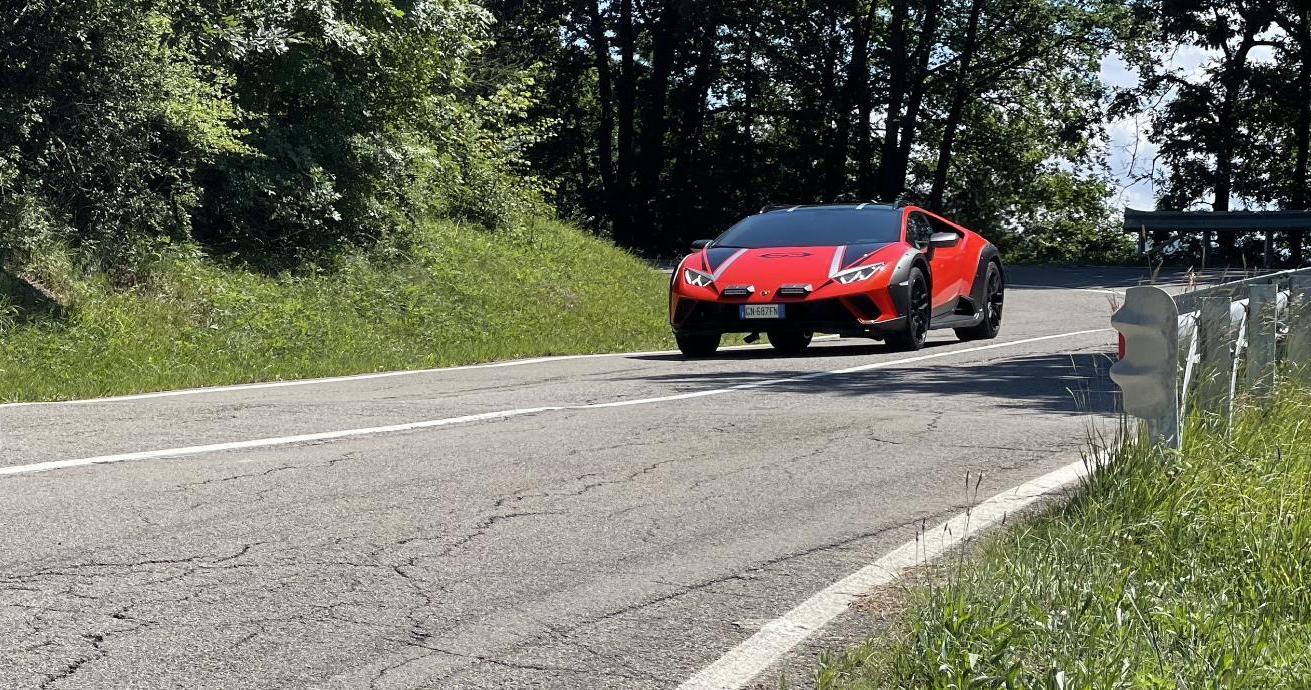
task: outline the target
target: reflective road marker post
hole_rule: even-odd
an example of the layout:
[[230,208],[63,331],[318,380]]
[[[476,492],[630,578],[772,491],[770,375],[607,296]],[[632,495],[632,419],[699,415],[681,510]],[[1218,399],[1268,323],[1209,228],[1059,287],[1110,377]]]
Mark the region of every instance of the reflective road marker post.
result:
[[1154,442],[1172,448],[1180,448],[1180,430],[1178,386],[1179,350],[1179,312],[1173,298],[1162,289],[1151,286],[1137,286],[1126,290],[1124,305],[1112,316],[1112,326],[1123,336],[1125,345],[1124,357],[1110,368],[1111,379],[1122,389],[1125,413],[1146,420],[1149,435]]
[[1276,339],[1277,327],[1277,289],[1274,284],[1250,285],[1248,305],[1248,344],[1246,368],[1246,384],[1249,392],[1257,396],[1266,396],[1273,392],[1275,385],[1275,371],[1277,356],[1277,343]]
[[1200,339],[1199,344],[1200,365],[1197,380],[1196,409],[1208,418],[1227,419],[1229,407],[1229,386],[1234,363],[1233,354],[1236,336],[1232,321],[1231,300],[1226,297],[1203,297],[1201,301],[1200,312],[1197,325],[1197,335]]
[[1305,376],[1311,369],[1311,275],[1295,275],[1291,281],[1288,342],[1287,353],[1289,362]]

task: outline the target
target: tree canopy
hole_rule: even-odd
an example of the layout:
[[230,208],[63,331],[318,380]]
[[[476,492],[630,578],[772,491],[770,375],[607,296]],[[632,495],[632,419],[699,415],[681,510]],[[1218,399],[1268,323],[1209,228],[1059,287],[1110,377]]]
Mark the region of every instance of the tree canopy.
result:
[[0,73],[0,241],[11,254],[56,239],[90,251],[108,266],[119,265],[163,242],[195,239],[222,253],[242,251],[244,258],[279,263],[345,244],[373,242],[404,230],[407,220],[426,212],[503,224],[536,195],[520,153],[536,132],[523,118],[532,81],[523,73],[486,69],[480,62],[491,41],[491,15],[479,5],[461,0],[420,0],[416,2],[297,0],[32,0],[12,4],[0,28],[5,69]]
[[[22,0],[8,4],[0,35],[0,250],[12,259],[51,241],[67,244],[113,269],[172,244],[190,243],[249,262],[284,266],[347,246],[402,245],[417,217],[441,215],[506,229],[550,208],[642,253],[672,253],[767,203],[858,199],[913,202],[942,211],[992,238],[1015,259],[1112,261],[1127,256],[1112,200],[1107,126],[1118,117],[1146,116],[1159,165],[1153,168],[1161,208],[1307,207],[1311,117],[1311,17],[1301,0],[610,0]],[[1142,77],[1134,88],[1114,90],[1099,78],[1106,56],[1118,55]],[[1214,249],[1238,261],[1260,243],[1242,236]],[[1174,58],[1185,48],[1204,56],[1200,69],[1185,73]],[[1302,261],[1301,236],[1282,239],[1289,261]]]

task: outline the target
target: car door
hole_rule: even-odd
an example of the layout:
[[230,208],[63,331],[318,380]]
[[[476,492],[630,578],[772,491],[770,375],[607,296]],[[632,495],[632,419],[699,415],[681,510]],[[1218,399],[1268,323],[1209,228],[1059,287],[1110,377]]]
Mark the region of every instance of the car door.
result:
[[[964,250],[963,236],[953,247],[932,247],[929,242],[935,232],[946,232],[926,214],[917,211],[911,213],[908,219],[907,234],[908,241],[914,246],[924,251],[929,262],[932,275],[932,304],[935,317],[954,309],[957,299],[961,291],[961,275],[960,265]],[[958,231],[951,230],[960,236]]]

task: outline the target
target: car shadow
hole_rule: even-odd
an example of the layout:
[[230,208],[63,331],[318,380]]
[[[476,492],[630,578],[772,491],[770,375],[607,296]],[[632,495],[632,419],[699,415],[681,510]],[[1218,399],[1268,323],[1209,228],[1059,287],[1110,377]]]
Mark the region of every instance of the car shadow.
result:
[[[965,365],[946,361],[819,376],[807,371],[746,372],[742,371],[692,371],[636,377],[632,380],[712,389],[784,379],[768,385],[768,390],[789,393],[836,395],[882,399],[899,394],[942,396],[967,396],[990,399],[1001,407],[1071,415],[1119,413],[1122,409],[1120,393],[1107,374],[1114,359],[1110,353],[1030,355]],[[842,348],[850,355],[853,349]]]
[[[781,354],[768,346],[748,349],[721,349],[712,355],[698,358],[694,361],[723,361],[769,359],[803,359],[863,356],[901,352],[885,344],[874,342],[851,345],[843,341],[817,341],[800,355]],[[687,357],[676,353],[654,354],[631,355],[629,359],[652,361],[684,361]],[[926,350],[954,344],[960,341],[952,340],[932,341],[925,344]],[[762,338],[761,343],[766,343],[768,339]],[[723,347],[741,347],[735,345]]]

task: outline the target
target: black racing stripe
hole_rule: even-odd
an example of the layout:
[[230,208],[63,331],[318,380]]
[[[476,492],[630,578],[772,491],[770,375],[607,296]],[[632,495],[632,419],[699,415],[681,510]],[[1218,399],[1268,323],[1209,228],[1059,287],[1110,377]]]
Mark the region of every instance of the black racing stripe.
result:
[[723,262],[736,253],[739,249],[730,247],[716,248],[712,247],[706,252],[709,265],[706,269],[713,273],[719,266]]
[[889,245],[891,243],[865,243],[867,244],[848,245],[845,249],[841,264],[843,269],[852,266],[855,262],[864,257]]

